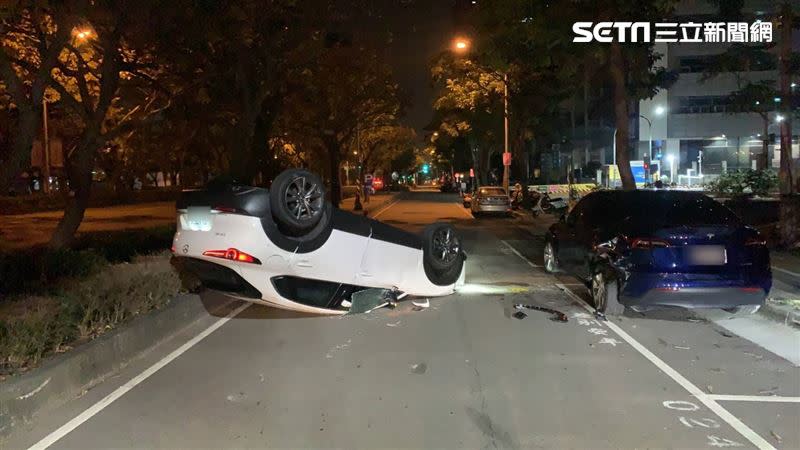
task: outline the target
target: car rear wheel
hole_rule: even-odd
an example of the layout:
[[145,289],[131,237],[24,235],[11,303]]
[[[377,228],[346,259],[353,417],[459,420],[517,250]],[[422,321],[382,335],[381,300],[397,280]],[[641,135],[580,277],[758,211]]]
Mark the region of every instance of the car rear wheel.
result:
[[547,273],[558,273],[560,270],[558,264],[557,257],[555,251],[555,247],[552,242],[549,241],[545,243],[543,260],[544,264],[544,268]]
[[297,237],[302,236],[316,227],[325,214],[326,207],[324,186],[319,177],[305,170],[297,169],[288,169],[277,176],[270,189],[270,206],[274,220],[283,232],[291,236]]
[[425,229],[423,256],[426,273],[431,282],[438,285],[448,285],[456,282],[461,273],[465,258],[460,238],[456,233],[454,228],[448,224],[434,224]]
[[624,314],[625,306],[619,303],[618,296],[619,285],[617,280],[608,276],[604,270],[599,270],[592,276],[590,289],[594,305],[597,311],[604,313],[606,315],[618,316]]

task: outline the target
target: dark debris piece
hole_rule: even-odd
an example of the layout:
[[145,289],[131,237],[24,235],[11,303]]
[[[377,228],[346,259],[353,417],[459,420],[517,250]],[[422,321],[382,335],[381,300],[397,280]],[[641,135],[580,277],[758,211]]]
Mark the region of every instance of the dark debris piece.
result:
[[527,314],[521,311],[517,311],[511,316],[517,319],[521,320],[527,317]]
[[565,323],[569,321],[567,315],[559,311],[549,308],[535,305],[519,304],[515,304],[514,308],[518,310],[523,308],[540,311],[552,314],[550,320]]

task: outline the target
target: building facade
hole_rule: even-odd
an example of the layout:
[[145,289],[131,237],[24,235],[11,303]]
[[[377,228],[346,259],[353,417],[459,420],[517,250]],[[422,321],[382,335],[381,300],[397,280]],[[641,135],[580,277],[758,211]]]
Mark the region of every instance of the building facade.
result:
[[[637,155],[639,159],[645,158],[649,147],[651,161],[660,167],[662,176],[666,175],[681,184],[703,182],[728,170],[765,168],[778,169],[780,158],[780,139],[779,120],[792,120],[793,140],[792,155],[795,160],[799,159],[798,136],[800,125],[794,117],[783,117],[774,109],[769,111],[766,123],[758,113],[735,112],[729,95],[748,82],[771,80],[778,86],[779,72],[773,63],[754,64],[746,71],[722,74],[707,80],[703,80],[703,73],[715,56],[725,51],[729,44],[703,43],[656,43],[656,51],[664,57],[657,63],[679,73],[678,81],[667,90],[662,90],[653,98],[639,102],[638,140]],[[720,22],[717,10],[706,0],[684,0],[679,3],[673,22]],[[761,20],[770,20],[780,3],[775,1],[746,0],[742,20],[751,23]],[[769,142],[767,158],[763,157],[763,142],[765,135]],[[773,23],[775,43],[779,38],[779,31]],[[796,12],[800,2],[792,2]],[[773,106],[777,106],[780,99],[775,97]],[[792,46],[797,51],[798,38]]]

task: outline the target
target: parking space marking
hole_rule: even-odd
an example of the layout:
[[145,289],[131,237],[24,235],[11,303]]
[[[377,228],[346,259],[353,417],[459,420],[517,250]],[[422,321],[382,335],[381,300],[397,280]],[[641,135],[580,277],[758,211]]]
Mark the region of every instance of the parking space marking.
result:
[[379,210],[379,211],[372,215],[373,219],[383,213],[391,207],[400,202],[402,198],[397,198],[389,203],[389,204],[380,209]]
[[740,395],[709,394],[707,395],[710,399],[720,401],[734,401],[757,402],[795,403],[800,403],[800,397],[772,396],[762,396]]
[[537,265],[532,262],[527,258],[525,257],[507,242],[504,240],[500,240],[504,245],[508,247],[511,251],[523,260],[530,266],[534,268],[542,268],[542,266]]
[[46,449],[68,434],[128,392],[200,342],[223,325],[249,307],[252,303],[245,303],[232,311],[226,316],[220,319],[172,352],[118,388],[71,420],[54,431],[28,449]]
[[[605,325],[668,376],[691,394],[755,446],[760,449],[767,449],[776,450],[773,446],[740,420],[692,383],[686,378],[654,354],[612,321],[608,320]],[[565,293],[585,309],[590,312],[594,312],[593,308],[586,303],[583,299],[562,284],[556,283]],[[530,265],[534,264],[515,250],[518,256]]]

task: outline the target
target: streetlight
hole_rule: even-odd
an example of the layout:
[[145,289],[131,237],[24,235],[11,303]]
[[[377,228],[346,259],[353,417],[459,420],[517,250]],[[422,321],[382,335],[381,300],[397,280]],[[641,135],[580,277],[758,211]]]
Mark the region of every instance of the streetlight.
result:
[[[642,114],[640,114],[640,117],[647,121],[648,125],[648,160],[651,160],[652,156],[652,123],[650,119]],[[659,117],[665,113],[666,109],[662,105],[658,105],[654,110],[654,116]],[[649,178],[647,171],[645,174],[646,178]]]
[[468,49],[469,45],[469,41],[463,38],[457,38],[454,42],[454,47],[456,51],[460,52],[464,52]]
[[785,119],[785,117],[779,114],[775,117],[776,122],[780,123],[781,122]]

